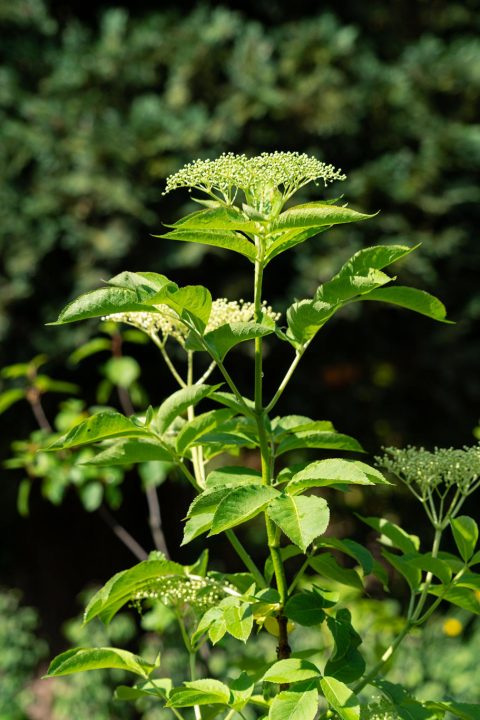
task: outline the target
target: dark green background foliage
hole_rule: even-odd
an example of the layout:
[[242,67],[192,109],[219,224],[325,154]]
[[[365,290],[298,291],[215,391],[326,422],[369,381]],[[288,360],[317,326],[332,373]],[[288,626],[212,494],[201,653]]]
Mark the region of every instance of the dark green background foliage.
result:
[[[0,292],[2,364],[24,361],[39,351],[49,353],[57,376],[83,384],[89,402],[94,361],[81,374],[64,370],[66,354],[96,332],[95,322],[64,328],[45,328],[68,300],[121,270],[166,272],[178,282],[201,282],[211,287],[214,295],[252,298],[245,267],[219,252],[151,238],[189,208],[187,193],[163,197],[164,177],[195,157],[213,157],[224,151],[254,153],[276,149],[306,151],[347,171],[348,181],[325,192],[330,198],[342,193],[353,208],[381,214],[366,223],[335,229],[275,261],[265,292],[276,309],[283,310],[292,296],[308,296],[358,248],[371,243],[422,244],[422,248],[397,267],[402,280],[440,295],[457,325],[436,325],[423,318],[401,315],[392,332],[393,309],[369,306],[354,325],[357,309],[340,317],[306,358],[280,410],[331,419],[340,431],[354,434],[373,452],[381,443],[459,445],[473,442],[472,430],[480,413],[479,338],[478,168],[480,157],[479,95],[480,67],[479,17],[474,0],[317,3],[258,2],[224,5],[140,2],[97,3],[88,12],[81,3],[0,0],[2,35],[0,79],[0,153],[3,181],[0,192],[3,274]],[[72,498],[64,509],[46,511],[35,496],[31,525],[40,576],[55,573],[59,555],[44,549],[58,544],[54,526],[68,510],[68,531],[73,520],[92,536],[100,579],[111,574],[110,548],[92,519],[85,521]],[[10,581],[24,585],[53,617],[67,596],[73,597],[91,574],[69,534],[75,567],[65,561],[64,589],[54,599],[33,589],[30,570],[14,571],[11,543],[0,558]],[[12,475],[1,484],[1,513],[21,559],[31,557],[32,547],[14,516],[15,483]],[[11,440],[32,428],[28,412],[17,406],[6,419],[1,449],[6,453]],[[154,390],[152,401],[160,401],[155,352],[140,348],[144,384]],[[286,368],[266,357],[273,388]],[[144,508],[130,505],[129,520],[139,524]],[[185,503],[168,517],[172,524],[185,513]],[[115,569],[129,564],[125,556],[116,556]],[[242,365],[241,352],[228,361]],[[323,196],[312,188],[304,198]]]

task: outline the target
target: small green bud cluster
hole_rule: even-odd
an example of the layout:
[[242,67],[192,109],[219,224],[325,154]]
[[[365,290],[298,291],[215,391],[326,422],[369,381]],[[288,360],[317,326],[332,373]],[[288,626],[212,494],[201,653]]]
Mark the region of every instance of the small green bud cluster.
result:
[[397,720],[399,716],[393,705],[385,699],[379,697],[379,699],[368,704],[368,706],[362,710],[361,716],[361,720]]
[[190,605],[196,612],[203,613],[220,602],[224,598],[226,593],[220,584],[212,584],[207,578],[172,575],[160,578],[151,582],[147,587],[136,593],[133,602],[138,607],[139,601],[147,599],[156,599],[168,606]]
[[480,475],[480,446],[466,447],[462,449],[446,448],[435,448],[433,452],[428,451],[423,448],[409,446],[403,449],[393,448],[384,448],[385,454],[374,459],[382,467],[394,474],[406,484],[417,490],[422,497],[426,497],[433,489],[443,493],[454,487],[458,489],[463,495],[467,495],[473,490],[474,486]]
[[339,170],[304,153],[292,152],[281,152],[265,153],[249,158],[244,154],[225,153],[215,160],[206,160],[198,159],[186,165],[167,179],[165,194],[179,187],[195,188],[210,194],[220,193],[226,202],[233,202],[237,191],[242,191],[247,195],[254,193],[259,188],[282,188],[284,197],[289,197],[301,187],[310,182],[322,180],[325,185],[336,180],[344,180],[346,176]]
[[[130,324],[150,335],[160,333],[164,338],[171,336],[183,346],[188,334],[188,329],[180,320],[178,315],[169,307],[163,304],[155,306],[159,313],[140,312],[118,313],[110,315],[103,319]],[[255,315],[254,304],[241,299],[237,301],[229,301],[225,298],[220,298],[213,301],[210,317],[207,324],[205,332],[210,332],[225,324],[241,322],[249,322],[253,320]],[[280,319],[281,314],[274,311],[264,300],[262,306],[262,312],[264,316],[276,322]]]

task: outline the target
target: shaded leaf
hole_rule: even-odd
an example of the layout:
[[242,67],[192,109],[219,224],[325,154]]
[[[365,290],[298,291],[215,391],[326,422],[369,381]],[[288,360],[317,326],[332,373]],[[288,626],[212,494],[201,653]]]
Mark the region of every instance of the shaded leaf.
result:
[[309,564],[321,575],[341,584],[356,588],[363,591],[363,584],[361,578],[355,570],[344,567],[338,564],[334,557],[329,553],[322,553],[309,559]]
[[467,563],[473,556],[478,539],[478,526],[474,519],[468,516],[458,516],[451,520],[451,528],[457,547],[462,558]]
[[196,406],[201,400],[206,398],[213,394],[221,385],[193,385],[181,389],[175,392],[166,399],[160,406],[156,412],[151,426],[160,434],[164,434],[174,420],[192,406]]
[[239,233],[233,231],[223,230],[202,230],[176,229],[172,231],[161,235],[152,235],[155,237],[184,242],[198,243],[230,250],[241,254],[247,258],[252,262],[255,262],[256,254],[256,250],[255,246]]

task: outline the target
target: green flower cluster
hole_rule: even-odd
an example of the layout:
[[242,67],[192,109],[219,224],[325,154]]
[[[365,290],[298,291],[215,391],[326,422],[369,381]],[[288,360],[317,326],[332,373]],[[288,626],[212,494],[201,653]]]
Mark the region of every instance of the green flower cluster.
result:
[[478,480],[480,476],[480,445],[461,449],[447,448],[435,448],[433,452],[410,446],[403,449],[393,448],[384,448],[384,455],[375,458],[378,465],[391,472],[403,482],[414,490],[424,499],[431,491],[436,490],[441,494],[445,493],[452,488],[457,488],[462,495],[470,494],[478,485]]
[[287,199],[303,186],[312,181],[323,180],[324,184],[338,180],[344,180],[346,176],[339,170],[304,153],[292,152],[265,153],[249,158],[244,154],[225,153],[215,160],[207,160],[198,159],[186,165],[167,179],[165,194],[179,187],[195,188],[214,196],[219,193],[227,203],[232,203],[238,190],[243,191],[247,197],[259,188],[282,189],[283,198]]

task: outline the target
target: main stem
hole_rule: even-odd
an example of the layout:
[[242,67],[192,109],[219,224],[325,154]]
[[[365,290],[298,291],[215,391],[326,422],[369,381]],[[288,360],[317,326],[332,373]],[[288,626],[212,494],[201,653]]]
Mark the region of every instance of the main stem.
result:
[[[259,439],[261,458],[262,480],[265,485],[271,485],[273,479],[272,474],[272,459],[271,450],[265,427],[266,414],[263,405],[263,360],[262,356],[263,344],[261,337],[256,337],[255,342],[255,367],[254,390],[255,413]],[[274,524],[266,514],[265,519],[268,543],[278,590],[280,597],[280,603],[281,607],[277,617],[279,632],[279,642],[277,650],[278,659],[284,659],[290,657],[290,648],[288,643],[287,619],[283,614],[283,609],[288,597],[288,589],[279,544],[279,540]],[[263,256],[264,252],[263,239],[259,237],[257,241],[257,250],[259,257],[255,263],[254,299],[255,321],[261,323],[262,311]]]

